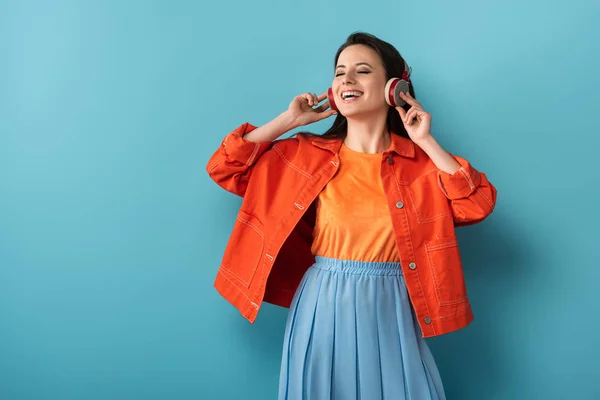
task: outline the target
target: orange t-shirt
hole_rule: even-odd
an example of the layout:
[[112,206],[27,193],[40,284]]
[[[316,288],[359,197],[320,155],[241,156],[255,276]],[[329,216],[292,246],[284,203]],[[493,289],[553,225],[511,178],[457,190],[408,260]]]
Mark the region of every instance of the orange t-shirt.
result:
[[381,180],[380,173],[383,157],[381,153],[371,154],[353,151],[342,143],[339,154],[340,166],[337,173],[318,196],[315,227],[313,233],[312,254],[320,256],[348,260],[371,261],[400,261],[388,205]]

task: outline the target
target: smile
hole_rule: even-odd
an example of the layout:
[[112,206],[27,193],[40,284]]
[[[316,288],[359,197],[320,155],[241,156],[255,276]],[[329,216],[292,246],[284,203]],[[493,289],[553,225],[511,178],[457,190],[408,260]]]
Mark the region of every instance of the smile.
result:
[[350,101],[362,96],[362,92],[356,91],[346,91],[342,92],[341,96],[344,101]]

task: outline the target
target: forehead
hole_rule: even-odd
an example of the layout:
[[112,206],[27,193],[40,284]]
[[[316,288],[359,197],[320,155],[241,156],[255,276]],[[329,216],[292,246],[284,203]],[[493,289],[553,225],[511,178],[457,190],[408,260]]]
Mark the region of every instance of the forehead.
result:
[[342,51],[339,56],[337,63],[337,65],[342,65],[347,66],[355,64],[361,62],[366,62],[374,66],[377,64],[381,64],[381,60],[378,54],[374,50],[367,46],[363,45],[351,45]]

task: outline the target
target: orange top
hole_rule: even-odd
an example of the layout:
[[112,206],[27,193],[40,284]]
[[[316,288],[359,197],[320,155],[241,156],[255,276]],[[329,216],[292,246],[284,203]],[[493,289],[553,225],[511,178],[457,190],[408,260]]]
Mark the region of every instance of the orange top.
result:
[[339,154],[340,166],[337,173],[318,196],[315,227],[313,233],[312,253],[319,256],[348,260],[371,261],[400,261],[388,204],[380,176],[383,159],[382,153],[371,154],[353,151],[342,143]]

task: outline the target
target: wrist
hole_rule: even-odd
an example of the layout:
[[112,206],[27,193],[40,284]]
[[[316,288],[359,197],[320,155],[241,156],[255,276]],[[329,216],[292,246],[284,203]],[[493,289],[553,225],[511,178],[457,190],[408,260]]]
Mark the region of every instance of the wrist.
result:
[[287,111],[282,112],[277,118],[279,123],[283,130],[287,132],[288,131],[296,128],[300,126],[293,116]]
[[437,141],[435,139],[432,135],[429,135],[417,141],[414,141],[421,149],[427,153],[431,150],[436,146],[438,145]]

